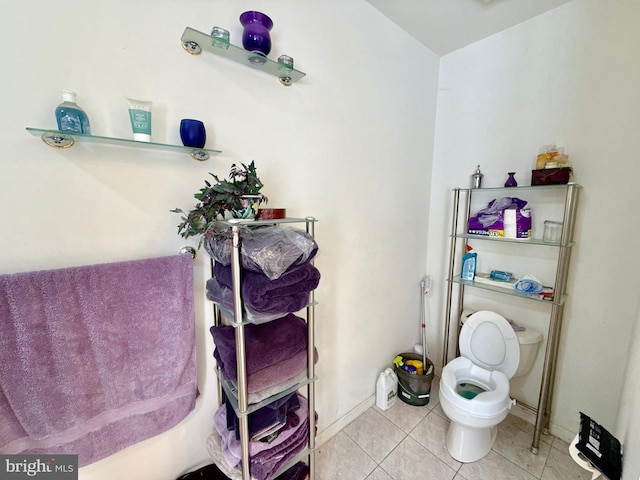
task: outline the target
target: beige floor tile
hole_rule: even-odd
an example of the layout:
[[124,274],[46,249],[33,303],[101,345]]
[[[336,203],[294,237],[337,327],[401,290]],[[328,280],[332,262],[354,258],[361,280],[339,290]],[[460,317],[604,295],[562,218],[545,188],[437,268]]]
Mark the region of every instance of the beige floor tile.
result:
[[540,442],[539,453],[534,455],[530,450],[532,434],[518,427],[509,416],[509,421],[501,423],[498,427],[498,434],[493,450],[538,478],[542,475],[547,457],[551,448],[551,443]]
[[398,399],[391,408],[383,411],[376,406],[377,411],[406,433],[408,433],[430,412],[430,408],[427,406],[412,406]]
[[372,459],[345,433],[341,431],[323,445],[319,447],[316,457],[316,478],[319,480],[363,480],[377,467],[376,462]]
[[381,414],[379,409],[371,407],[352,422],[343,430],[350,438],[372,458],[379,463],[395,448],[406,435],[402,430]]
[[384,459],[380,466],[390,475],[393,480],[427,479],[432,480],[452,480],[456,473],[455,471],[416,441],[410,437],[406,437],[390,455]]
[[568,452],[568,448],[565,452],[556,448],[551,448],[541,479],[542,480],[590,480],[592,477],[591,473],[585,470],[572,460]]
[[538,478],[513,463],[501,455],[492,450],[487,455],[477,462],[463,464],[458,473],[466,480],[534,480]]
[[393,480],[393,478],[386,473],[381,467],[379,467],[367,477],[366,480]]
[[410,436],[456,471],[460,468],[461,464],[448,454],[445,443],[446,434],[449,427],[449,421],[441,417],[433,410],[429,415],[418,424],[411,433]]

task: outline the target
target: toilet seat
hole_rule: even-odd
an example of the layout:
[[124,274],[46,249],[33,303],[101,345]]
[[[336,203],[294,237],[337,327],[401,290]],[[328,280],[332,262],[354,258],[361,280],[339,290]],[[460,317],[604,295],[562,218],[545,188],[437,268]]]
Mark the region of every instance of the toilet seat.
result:
[[517,335],[507,320],[499,314],[489,311],[479,311],[468,317],[461,330],[459,341],[459,347],[462,356],[467,358],[475,365],[491,371],[499,371],[506,375],[508,379],[512,378],[518,368],[520,357],[520,348]]
[[[446,397],[450,405],[466,415],[486,419],[500,415],[511,407],[512,402],[509,396],[509,380],[517,370],[520,356],[518,339],[513,329],[506,319],[497,313],[489,311],[478,311],[468,317],[461,330],[459,343],[461,356],[451,361],[443,368],[441,376],[441,396]],[[457,392],[457,385],[467,382],[486,390],[471,399],[465,398]]]
[[[440,396],[445,397],[452,406],[465,414],[473,417],[487,419],[500,415],[510,408],[512,402],[509,396],[509,380],[505,374],[499,371],[488,370],[473,364],[470,359],[463,357],[458,357],[447,364],[442,371],[440,385]],[[481,387],[487,390],[470,399],[466,398],[457,392],[457,384],[467,382]]]

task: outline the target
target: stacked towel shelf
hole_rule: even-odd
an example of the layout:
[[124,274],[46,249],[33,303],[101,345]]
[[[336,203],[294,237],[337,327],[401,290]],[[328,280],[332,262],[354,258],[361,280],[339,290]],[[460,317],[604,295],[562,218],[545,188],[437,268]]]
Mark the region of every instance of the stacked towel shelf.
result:
[[[318,355],[314,342],[315,304],[314,291],[321,277],[312,262],[318,248],[314,239],[315,217],[247,222],[227,221],[231,247],[230,260],[219,257],[223,249],[211,244],[207,250],[216,261],[212,263],[212,278],[207,283],[207,296],[214,304],[215,320],[211,332],[214,339],[221,408],[216,413],[216,427],[207,441],[207,448],[214,462],[229,478],[247,480],[295,479],[304,478],[314,479],[316,414],[315,409],[315,365]],[[260,236],[254,232],[270,230],[269,237],[280,230],[284,233],[282,242],[269,243],[269,271],[258,272],[243,250],[243,241],[247,240],[248,251],[251,239]],[[305,252],[294,262],[286,258],[287,268],[274,274],[274,257],[292,237],[303,242]],[[271,428],[269,443],[250,427],[250,422],[264,421],[276,407],[280,409],[277,422]],[[290,223],[305,223],[306,232],[288,228]],[[221,421],[223,417],[235,419],[234,427]],[[256,259],[255,244],[251,244],[251,257]],[[296,392],[306,387],[306,397]],[[227,416],[226,408],[233,409]]]

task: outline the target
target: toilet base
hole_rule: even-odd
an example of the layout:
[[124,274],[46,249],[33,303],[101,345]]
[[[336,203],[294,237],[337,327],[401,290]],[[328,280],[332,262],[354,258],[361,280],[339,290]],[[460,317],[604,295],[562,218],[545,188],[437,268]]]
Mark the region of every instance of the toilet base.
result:
[[464,463],[474,462],[482,458],[489,453],[495,441],[497,434],[497,425],[485,428],[473,428],[451,421],[446,436],[446,446],[449,453],[455,460]]

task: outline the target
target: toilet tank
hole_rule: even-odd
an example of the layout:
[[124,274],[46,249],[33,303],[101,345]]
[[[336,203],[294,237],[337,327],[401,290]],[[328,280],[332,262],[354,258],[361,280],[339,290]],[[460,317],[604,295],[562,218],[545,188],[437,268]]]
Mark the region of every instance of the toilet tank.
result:
[[520,359],[518,368],[512,378],[518,377],[524,375],[529,372],[536,360],[539,345],[542,339],[542,334],[530,328],[527,328],[523,331],[516,331],[516,336],[517,336],[520,348]]

